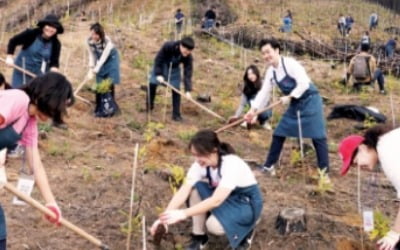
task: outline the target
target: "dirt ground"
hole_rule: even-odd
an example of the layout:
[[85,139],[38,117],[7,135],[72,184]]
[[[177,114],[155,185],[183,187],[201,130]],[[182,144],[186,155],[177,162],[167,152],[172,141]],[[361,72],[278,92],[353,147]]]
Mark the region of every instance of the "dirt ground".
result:
[[[147,83],[147,76],[156,52],[163,42],[174,37],[171,17],[178,6],[189,18],[192,6],[189,1],[115,1],[98,1],[84,7],[90,12],[100,11],[108,33],[118,46],[122,59],[122,83],[117,88],[117,100],[121,108],[121,114],[110,119],[95,119],[92,114],[94,97],[89,88],[90,83],[78,94],[92,102],[90,106],[78,100],[69,111],[69,116],[66,120],[70,128],[66,131],[41,125],[43,136],[40,140],[41,155],[53,190],[64,217],[100,239],[114,250],[125,249],[129,222],[132,227],[132,249],[141,249],[144,243],[142,236],[142,221],[144,217],[147,229],[167,204],[173,193],[173,180],[178,173],[171,169],[187,169],[193,160],[186,148],[190,137],[199,129],[206,128],[216,129],[225,124],[184,101],[182,107],[183,123],[171,121],[170,95],[165,101],[165,88],[159,88],[155,110],[149,118],[145,111],[145,92],[139,88]],[[286,250],[343,250],[374,249],[375,245],[362,230],[362,221],[357,208],[357,171],[353,168],[346,177],[339,177],[340,160],[337,154],[337,145],[341,138],[352,133],[363,133],[355,128],[356,122],[342,119],[327,121],[328,138],[331,167],[330,176],[334,187],[332,191],[321,193],[317,186],[315,152],[311,149],[302,162],[294,159],[299,150],[297,140],[291,139],[286,140],[276,178],[257,172],[255,165],[264,162],[273,132],[256,127],[250,130],[237,127],[220,134],[221,139],[232,144],[240,156],[252,164],[265,199],[261,222],[257,227],[252,249],[273,250],[281,249]],[[245,51],[204,36],[196,37],[194,84],[194,96],[205,93],[211,94],[211,102],[204,105],[225,117],[232,116],[239,101],[239,89],[244,69],[251,62],[265,70],[258,51]],[[8,227],[8,248],[12,250],[28,249],[49,250],[79,250],[96,249],[93,245],[65,228],[58,228],[48,224],[37,211],[27,206],[15,206],[11,204],[12,195],[1,189],[2,205],[5,210]],[[324,108],[326,117],[334,105],[348,103],[375,106],[388,116],[388,123],[392,123],[390,97],[395,105],[399,102],[398,80],[388,77],[388,95],[379,95],[377,87],[367,88],[360,94],[352,94],[338,83],[343,74],[343,64],[332,69],[330,61],[317,61],[307,56],[299,59],[327,101]],[[86,73],[87,57],[84,42],[89,33],[89,24],[96,20],[81,21],[80,17],[72,15],[63,19],[66,31],[60,38],[63,44],[60,70],[66,74],[76,88],[83,79]],[[394,192],[382,172],[373,175],[365,173],[361,175],[361,198],[363,205],[373,206],[393,219],[399,205]],[[280,211],[288,206],[306,209],[307,231],[283,236],[275,230],[275,221]],[[170,232],[162,242],[161,249],[180,249],[189,238],[190,220],[170,228]],[[230,5],[242,21],[260,14],[257,9],[263,1],[250,2],[235,0]],[[133,213],[133,220],[129,221],[129,210],[134,149],[136,142],[140,145],[139,162],[136,177]],[[9,181],[16,182],[22,159],[14,159],[7,162]],[[223,237],[211,237],[210,249],[229,249],[227,240]],[[272,125],[275,126],[285,107],[274,108]],[[12,34],[2,32],[1,45],[4,49],[8,39]],[[155,249],[150,236],[146,233],[146,249]],[[290,6],[279,6],[279,1],[271,1],[271,6],[265,8],[283,9]],[[2,65],[0,69],[9,79],[12,71]],[[189,33],[199,27],[187,25],[185,31]],[[41,201],[40,194],[36,188],[32,196]],[[241,3],[250,9],[248,13],[239,8]],[[10,3],[4,8],[17,9],[17,5]],[[398,122],[398,114],[395,108],[395,121]],[[290,1],[296,7],[297,1]]]

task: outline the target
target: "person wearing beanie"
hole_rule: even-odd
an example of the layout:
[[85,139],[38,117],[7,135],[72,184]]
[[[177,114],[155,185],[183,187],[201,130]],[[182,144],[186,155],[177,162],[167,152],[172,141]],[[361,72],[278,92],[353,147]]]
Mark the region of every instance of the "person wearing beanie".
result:
[[[49,71],[58,71],[59,65],[59,60],[61,48],[61,44],[56,35],[64,33],[64,29],[58,18],[54,14],[48,15],[37,23],[37,28],[33,29],[28,29],[16,35],[9,40],[7,51],[6,63],[10,66],[16,65],[33,73],[36,75],[41,75]],[[17,88],[28,83],[32,78],[32,77],[19,71],[19,70],[14,69],[11,83],[13,88]],[[14,61],[13,55],[17,46],[22,46],[22,49]]]
[[[396,189],[398,198],[400,198],[400,172],[399,163],[400,159],[399,155],[400,141],[400,128],[393,129],[385,125],[378,125],[367,130],[363,136],[355,135],[348,136],[341,141],[338,149],[342,162],[340,173],[342,176],[346,175],[352,165],[356,166],[363,170],[369,171],[373,171],[379,163],[385,175]],[[377,242],[380,250],[389,250],[400,249],[399,238],[400,240],[400,208],[399,209],[395,221],[390,231],[381,239]]]
[[[192,98],[190,93],[192,89],[193,55],[192,57],[192,52],[195,47],[195,41],[190,37],[185,37],[181,40],[177,41],[171,41],[164,43],[164,44],[155,57],[153,69],[150,79],[149,94],[146,100],[147,110],[149,113],[154,107],[154,102],[156,93],[157,85],[167,81],[175,88],[180,89],[181,79],[181,71],[180,66],[182,63],[184,70],[183,69],[185,91],[188,98]],[[172,90],[172,107],[173,105],[172,118],[175,121],[182,121],[180,110],[180,105],[181,95]]]

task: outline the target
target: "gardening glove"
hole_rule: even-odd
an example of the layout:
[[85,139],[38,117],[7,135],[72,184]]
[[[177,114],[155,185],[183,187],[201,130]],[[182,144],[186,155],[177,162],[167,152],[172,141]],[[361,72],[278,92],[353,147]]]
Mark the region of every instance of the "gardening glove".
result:
[[13,66],[14,64],[14,60],[12,55],[7,55],[6,60],[6,64],[9,66]]
[[164,77],[160,75],[156,77],[156,79],[159,83],[163,83],[164,81]]
[[168,225],[164,224],[162,224],[160,219],[157,219],[153,224],[150,229],[150,232],[152,236],[154,236],[156,232],[159,225],[161,224],[165,227],[165,231],[168,232]]
[[5,167],[0,165],[0,189],[2,189],[7,182],[7,178],[6,174]]
[[256,111],[253,109],[252,109],[248,111],[244,117],[244,118],[246,122],[251,124],[254,119],[255,116],[256,118]]
[[57,204],[55,202],[53,203],[47,203],[46,206],[49,209],[56,215],[56,217],[55,219],[52,217],[46,214],[45,213],[45,218],[50,222],[57,225],[58,226],[60,226],[61,215],[61,211]]
[[280,97],[280,100],[283,105],[288,105],[290,102],[292,97],[288,95],[289,96],[286,96]]
[[188,99],[192,99],[191,93],[190,92],[186,92],[185,94]]
[[186,219],[187,217],[186,213],[182,209],[172,210],[167,211],[160,215],[160,218],[161,222],[168,225],[177,223],[178,222]]
[[376,243],[379,245],[379,250],[394,250],[397,242],[399,241],[400,235],[400,234],[392,230],[391,230],[381,239]]
[[87,74],[87,78],[88,80],[92,80],[93,79],[95,75],[92,69],[89,69],[88,73]]

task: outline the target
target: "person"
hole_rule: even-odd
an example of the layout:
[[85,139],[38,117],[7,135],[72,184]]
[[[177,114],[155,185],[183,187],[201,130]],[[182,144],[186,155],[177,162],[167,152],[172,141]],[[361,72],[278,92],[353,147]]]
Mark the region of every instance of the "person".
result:
[[377,67],[374,74],[373,82],[377,81],[376,82],[378,83],[379,91],[380,94],[385,95],[386,93],[384,85],[385,85],[385,80],[384,75],[381,69]]
[[372,81],[373,81],[374,75],[376,68],[376,60],[374,56],[368,53],[369,49],[369,44],[361,44],[361,52],[352,58],[349,65],[348,72],[346,78],[347,82],[352,75],[353,80],[353,90],[358,93],[363,85],[371,85]]
[[[48,182],[47,176],[40,155],[38,145],[38,131],[37,120],[45,121],[49,118],[53,118],[58,115],[62,117],[66,112],[67,106],[73,105],[73,90],[69,81],[59,73],[51,72],[35,78],[20,89],[12,89],[0,91],[0,151],[12,146],[18,142],[26,148],[25,153],[28,165],[34,174],[36,183],[45,201],[48,208],[54,212],[56,219],[48,218],[51,223],[59,223],[61,218],[61,211],[57,204]],[[6,228],[4,212],[0,206],[0,250],[6,249]],[[5,169],[5,156],[2,152],[0,163],[0,184],[2,188],[7,181]]]
[[95,117],[108,117],[114,115],[118,110],[118,105],[116,104],[115,93],[115,85],[120,84],[120,63],[119,54],[115,46],[109,37],[105,35],[104,27],[100,23],[96,23],[90,26],[91,35],[87,40],[87,46],[89,54],[89,69],[87,77],[90,80],[96,76],[96,84],[98,86],[105,81],[110,80],[111,84],[110,89],[112,101],[115,105],[115,109],[110,113],[105,114],[101,109],[101,94],[96,93],[96,102]]
[[[245,116],[246,122],[251,122],[257,110],[261,109],[264,103],[268,102],[274,85],[277,85],[284,95],[280,99],[281,103],[289,106],[279,122],[277,127],[274,132],[269,152],[265,162],[261,167],[262,171],[271,173],[271,175],[275,175],[275,165],[278,160],[286,137],[295,137],[300,138],[300,143],[302,138],[311,138],[316,151],[319,169],[327,174],[329,170],[328,150],[324,115],[323,114],[322,99],[316,87],[311,81],[302,65],[294,59],[289,57],[283,57],[280,55],[281,49],[279,42],[274,39],[262,39],[259,47],[263,57],[267,64],[270,65],[266,73],[263,84],[254,101],[254,104]],[[324,180],[329,181],[328,175]]]
[[392,59],[395,53],[396,48],[397,44],[397,37],[396,37],[389,39],[385,45],[385,55],[390,59]]
[[[230,117],[229,121],[232,122],[240,117],[247,104],[252,107],[255,97],[261,88],[262,82],[260,75],[259,69],[255,65],[251,65],[247,67],[247,68],[243,77],[244,85],[241,96],[240,104],[236,111],[234,116]],[[257,116],[257,119],[261,126],[268,130],[272,129],[269,123],[268,124],[268,120],[272,115],[272,111],[269,110],[262,113]],[[247,127],[247,121],[242,124]]]
[[378,14],[375,12],[374,12],[370,15],[369,20],[369,30],[372,31],[372,30],[377,28],[378,24]]
[[292,15],[289,9],[287,12],[287,15],[283,18],[282,22],[283,20],[283,25],[280,30],[282,32],[291,32],[292,30]]
[[[260,217],[263,206],[263,201],[259,186],[251,169],[239,156],[235,155],[234,149],[228,144],[220,141],[216,133],[210,130],[201,130],[194,135],[189,144],[189,149],[196,160],[191,166],[186,176],[186,181],[173,196],[165,210],[153,224],[150,231],[154,235],[158,226],[174,224],[192,216],[192,233],[191,241],[185,250],[197,250],[202,249],[208,243],[206,228],[209,233],[217,235],[226,235],[230,245],[233,249],[249,249],[255,226]],[[185,209],[179,209],[189,199],[190,206]]]
[[342,37],[343,35],[343,38],[346,34],[346,19],[343,14],[340,14],[339,17],[337,25],[337,27]]
[[369,31],[365,31],[361,39],[360,44],[367,44],[370,48],[371,44],[371,39],[369,33]]
[[[41,75],[49,71],[58,71],[59,65],[59,60],[61,48],[61,44],[58,39],[58,35],[63,33],[64,29],[58,18],[55,15],[51,14],[38,22],[36,29],[28,29],[16,35],[9,40],[7,51],[6,63],[10,66],[16,65],[36,75]],[[13,88],[18,88],[32,80],[31,76],[16,69],[14,69],[11,83]],[[22,49],[16,58],[14,63],[13,55],[17,46],[22,45]]]
[[[363,136],[355,135],[348,136],[341,141],[338,148],[339,154],[342,160],[342,166],[340,172],[342,176],[346,175],[352,165],[356,166],[362,170],[371,171],[379,164],[386,176],[395,188],[396,189],[398,198],[400,198],[400,170],[398,167],[399,157],[398,150],[400,146],[400,128],[393,129],[384,125],[378,125],[367,130]],[[394,223],[394,224],[389,232],[382,238],[378,242],[379,250],[400,249],[399,239],[400,235],[400,206]]]
[[177,9],[175,16],[175,19],[176,31],[179,36],[181,34],[185,15],[183,14],[181,9],[179,9],[181,8]]
[[207,10],[205,14],[203,19],[203,23],[204,29],[209,30],[215,26],[215,24],[217,16],[215,10],[216,12],[216,8],[215,6],[211,6],[211,8]]
[[3,74],[1,72],[0,74],[0,90],[12,89],[11,88],[11,87],[6,81]]
[[[147,105],[147,110],[150,111],[154,109],[154,103],[157,87],[158,84],[162,84],[167,80],[174,88],[180,89],[181,75],[180,64],[183,64],[184,79],[185,91],[186,97],[191,98],[192,82],[193,60],[192,52],[195,47],[195,41],[190,37],[184,37],[182,40],[166,42],[158,52],[155,58],[153,69],[150,79],[149,94],[146,101]],[[172,119],[175,121],[182,121],[180,110],[180,102],[181,98],[179,94],[172,90],[172,104],[173,108],[172,113]]]
[[354,24],[354,20],[351,15],[347,15],[349,16],[346,16],[345,21],[345,31],[347,37],[350,33],[352,29],[352,25]]

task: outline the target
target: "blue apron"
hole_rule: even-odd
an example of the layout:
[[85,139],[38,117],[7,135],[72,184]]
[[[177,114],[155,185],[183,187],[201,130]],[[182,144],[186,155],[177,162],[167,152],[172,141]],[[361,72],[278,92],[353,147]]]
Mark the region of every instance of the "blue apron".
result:
[[[108,78],[112,79],[112,84],[119,84],[120,82],[120,63],[119,56],[118,52],[116,48],[113,48],[110,53],[106,61],[102,66],[99,71],[96,75],[96,82],[99,83],[104,80]],[[99,60],[101,56],[101,53],[96,49],[94,49],[96,56],[97,60]]]
[[[181,59],[181,55],[177,56],[173,56],[170,62],[167,62],[163,64],[163,71],[162,76],[164,77],[165,81],[169,81],[170,84],[174,87],[178,89],[180,89],[181,75],[181,71],[179,66]],[[150,78],[150,84],[159,84],[156,78],[154,67],[153,68]],[[169,77],[169,73],[170,63],[172,63],[171,70],[171,74]]]
[[[257,220],[259,219],[263,206],[263,202],[261,193],[258,184],[256,184],[242,188],[235,188],[223,203],[218,207],[210,211],[216,217],[223,227],[232,248],[236,248],[254,228]],[[215,187],[212,187],[210,183],[200,181],[195,184],[195,187],[199,194],[202,200],[206,199],[212,196],[213,192],[215,191]],[[207,175],[210,181],[210,168],[207,166]]]
[[[39,35],[35,40],[32,45],[25,49],[20,52],[15,61],[16,65],[29,71],[33,73],[38,76],[44,74],[41,70],[42,64],[44,62],[46,63],[46,67],[45,72],[49,71],[49,66],[52,49],[52,41],[46,41]],[[12,79],[12,84],[13,88],[17,88],[28,83],[32,80],[31,76],[24,74],[18,70],[14,69]]]
[[[317,89],[313,83],[310,83],[310,87],[298,99],[292,98],[289,107],[283,115],[277,127],[274,132],[274,135],[284,137],[299,137],[299,126],[298,122],[297,111],[300,111],[300,116],[302,133],[302,137],[306,138],[319,139],[326,138],[325,123],[323,113],[322,100]],[[277,80],[276,73],[277,72],[273,71],[274,80],[284,95],[289,95],[293,89],[297,86],[296,80],[288,75],[282,56],[282,65],[286,76],[280,81]]]

